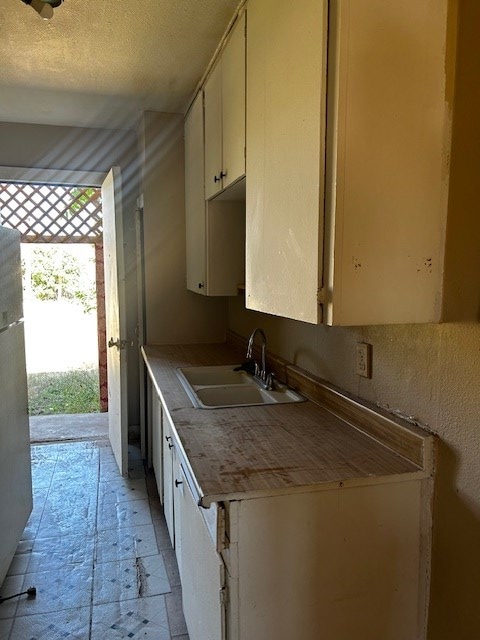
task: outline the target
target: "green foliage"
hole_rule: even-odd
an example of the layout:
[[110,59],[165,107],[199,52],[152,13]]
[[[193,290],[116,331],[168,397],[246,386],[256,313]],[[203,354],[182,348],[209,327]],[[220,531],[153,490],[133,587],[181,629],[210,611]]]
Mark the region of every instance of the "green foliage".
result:
[[82,369],[63,372],[28,374],[29,402],[29,412],[30,416],[41,415],[84,413],[92,413],[99,412],[100,401],[99,394],[98,369]]
[[74,200],[69,207],[68,211],[73,215],[77,213],[90,201],[97,191],[97,189],[92,187],[81,188],[75,187],[70,190],[70,194]]
[[95,284],[88,272],[93,270],[94,258],[93,254],[87,263],[76,254],[70,250],[68,245],[47,244],[49,245],[37,245],[30,248],[30,256],[27,263],[26,257],[22,261],[22,268],[24,277],[29,277],[32,292],[38,300],[76,300],[82,305],[84,312],[88,313],[96,308],[96,295]]

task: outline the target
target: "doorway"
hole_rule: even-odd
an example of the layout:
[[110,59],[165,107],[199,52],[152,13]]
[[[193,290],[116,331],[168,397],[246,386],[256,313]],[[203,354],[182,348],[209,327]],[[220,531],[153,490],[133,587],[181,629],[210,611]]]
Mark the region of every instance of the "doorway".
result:
[[75,439],[86,437],[106,436],[108,432],[108,407],[105,332],[105,317],[101,191],[98,187],[35,183],[0,182],[1,224],[21,232],[27,365],[32,441]]

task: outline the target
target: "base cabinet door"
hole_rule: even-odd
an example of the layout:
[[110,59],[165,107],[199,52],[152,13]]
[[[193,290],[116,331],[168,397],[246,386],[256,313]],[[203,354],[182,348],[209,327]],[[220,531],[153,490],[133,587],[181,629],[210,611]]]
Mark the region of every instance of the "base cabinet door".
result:
[[236,587],[229,590],[229,613],[233,619],[229,639],[242,640],[384,640],[425,640],[427,580],[423,554],[428,554],[425,544],[428,534],[422,514],[422,496],[426,494],[419,481],[410,481],[239,501],[231,504],[230,523],[232,579],[238,578]]
[[152,442],[151,446],[152,464],[155,476],[157,488],[160,500],[163,505],[163,455],[162,438],[163,434],[162,421],[162,406],[159,398],[156,393],[152,393],[151,402],[151,434]]
[[177,484],[175,498],[176,521],[179,527],[177,535],[177,546],[180,550],[179,566],[182,588],[183,607],[190,640],[225,640],[225,626],[224,583],[225,575],[224,566],[199,508],[194,500],[186,479],[179,464],[177,473],[181,478],[181,484]]
[[163,491],[164,499],[163,504],[164,510],[164,514],[171,541],[173,547],[175,547],[174,505],[174,482],[173,475],[175,451],[173,441],[171,429],[168,419],[165,414],[163,433]]

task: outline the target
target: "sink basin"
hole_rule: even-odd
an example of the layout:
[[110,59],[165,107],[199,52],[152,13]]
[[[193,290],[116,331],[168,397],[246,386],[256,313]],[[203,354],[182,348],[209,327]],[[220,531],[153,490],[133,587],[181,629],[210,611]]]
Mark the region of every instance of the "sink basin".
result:
[[254,377],[243,371],[235,371],[236,365],[229,365],[225,366],[190,367],[176,370],[184,388],[195,407],[212,409],[219,408],[279,404],[305,401],[303,397],[285,385],[276,382],[275,390],[265,390]]
[[251,377],[244,371],[234,371],[240,365],[227,365],[225,366],[204,366],[183,368],[179,370],[184,378],[190,385],[199,386],[212,386],[249,384]]

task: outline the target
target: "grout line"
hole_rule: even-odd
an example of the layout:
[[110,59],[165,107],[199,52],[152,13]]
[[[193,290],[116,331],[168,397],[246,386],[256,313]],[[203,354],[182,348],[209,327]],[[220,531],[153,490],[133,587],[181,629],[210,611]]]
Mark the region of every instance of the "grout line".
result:
[[96,557],[98,537],[98,512],[99,490],[101,467],[101,455],[98,446],[95,446],[98,455],[97,474],[96,490],[95,513],[95,520],[93,540],[92,572],[92,577],[90,599],[90,609],[88,631],[88,636],[89,640],[92,640],[93,618],[93,605],[94,597],[95,575]]

